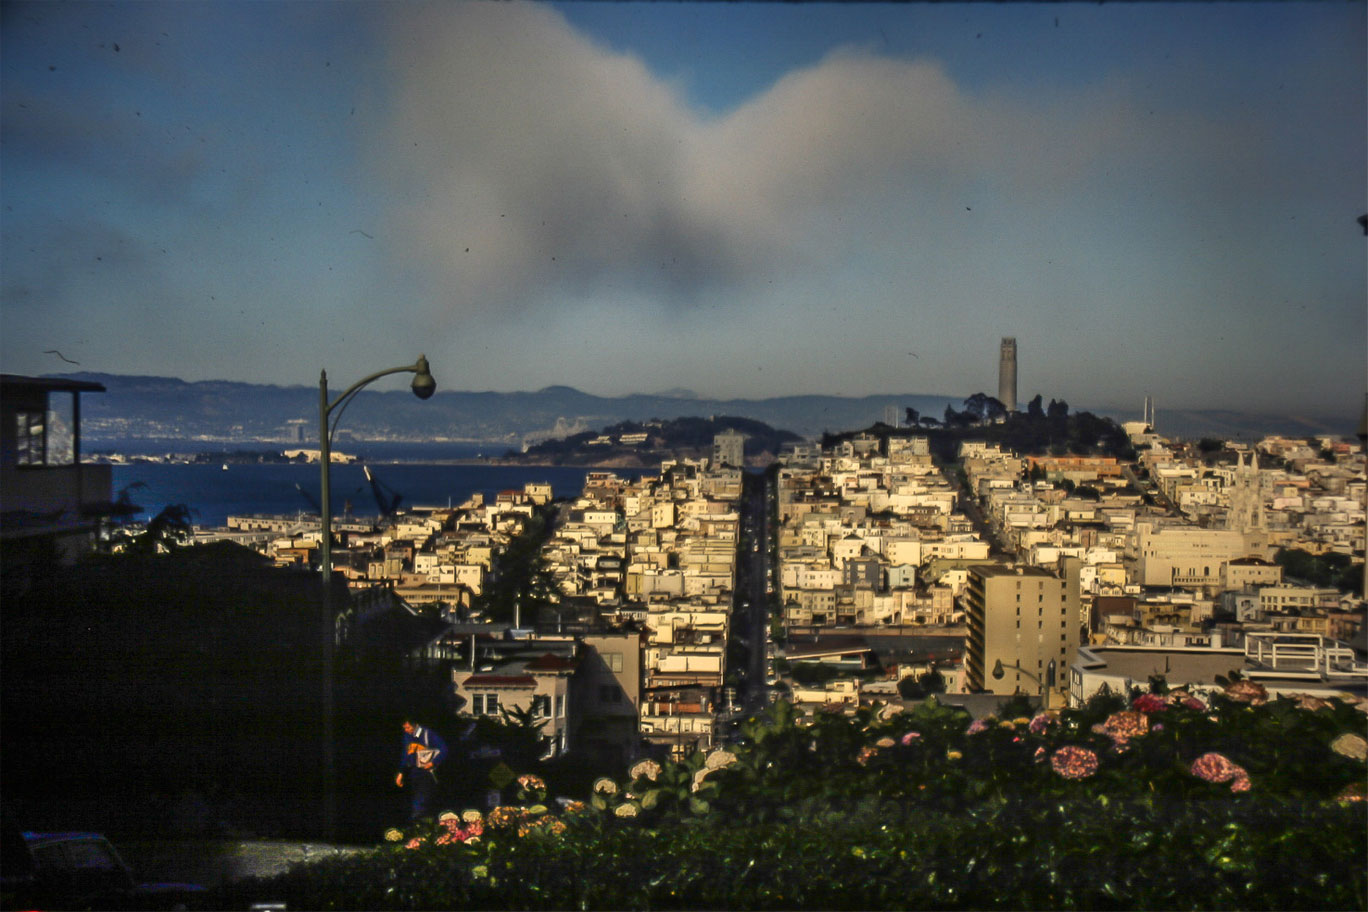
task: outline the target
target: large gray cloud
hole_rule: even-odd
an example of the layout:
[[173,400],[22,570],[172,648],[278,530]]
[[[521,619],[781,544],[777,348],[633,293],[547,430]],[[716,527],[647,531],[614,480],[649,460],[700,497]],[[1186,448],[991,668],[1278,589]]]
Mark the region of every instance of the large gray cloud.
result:
[[1017,223],[1038,226],[1064,205],[1096,193],[1097,181],[1128,171],[1166,195],[1223,156],[1223,173],[1239,172],[1239,131],[1181,111],[1143,112],[1124,82],[1033,97],[966,93],[933,61],[888,60],[854,50],[838,50],[815,66],[792,73],[747,104],[718,118],[691,109],[681,93],[646,70],[636,58],[600,48],[570,29],[555,11],[535,5],[460,4],[418,8],[399,18],[389,36],[397,84],[389,117],[370,148],[398,194],[390,228],[395,250],[411,253],[455,313],[523,313],[550,295],[637,294],[668,302],[698,303],[778,274],[834,268],[850,250],[890,246],[889,231],[919,227],[921,242],[955,245],[958,228],[944,220],[985,196],[1008,199]]

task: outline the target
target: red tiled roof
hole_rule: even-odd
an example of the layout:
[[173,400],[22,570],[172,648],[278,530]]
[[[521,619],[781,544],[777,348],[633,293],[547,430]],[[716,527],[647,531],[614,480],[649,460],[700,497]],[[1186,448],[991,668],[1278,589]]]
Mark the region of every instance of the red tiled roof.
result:
[[574,661],[548,653],[526,663],[524,667],[528,670],[545,670],[552,671],[573,669],[575,666]]
[[462,683],[463,687],[479,686],[492,687],[535,687],[536,681],[534,677],[527,675],[476,674],[469,677]]

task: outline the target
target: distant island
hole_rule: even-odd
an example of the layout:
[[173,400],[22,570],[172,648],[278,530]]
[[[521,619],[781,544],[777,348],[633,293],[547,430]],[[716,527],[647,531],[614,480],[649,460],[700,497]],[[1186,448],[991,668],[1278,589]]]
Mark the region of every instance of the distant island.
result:
[[701,458],[709,456],[715,436],[729,430],[745,435],[744,454],[748,465],[767,465],[776,458],[783,444],[804,441],[803,437],[793,432],[775,429],[762,422],[736,416],[717,416],[708,418],[690,417],[642,422],[626,421],[595,431],[588,431],[531,445],[521,452],[507,451],[500,461],[517,464],[582,465],[609,467],[644,467],[656,465],[666,458]]

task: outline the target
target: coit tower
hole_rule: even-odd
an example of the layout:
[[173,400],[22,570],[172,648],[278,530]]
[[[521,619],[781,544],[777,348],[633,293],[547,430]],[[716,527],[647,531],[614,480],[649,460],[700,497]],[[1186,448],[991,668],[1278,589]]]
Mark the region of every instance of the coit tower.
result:
[[1017,368],[1017,352],[1016,341],[1014,337],[1004,337],[1001,342],[1000,351],[1000,368],[998,398],[1009,412],[1016,412]]

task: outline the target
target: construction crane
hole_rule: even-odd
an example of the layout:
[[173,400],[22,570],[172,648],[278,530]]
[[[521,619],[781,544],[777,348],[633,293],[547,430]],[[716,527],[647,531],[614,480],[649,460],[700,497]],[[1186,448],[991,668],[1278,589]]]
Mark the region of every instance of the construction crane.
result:
[[300,484],[296,483],[295,486],[297,490],[312,508],[315,513],[321,514],[321,507],[317,499],[302,487]]
[[363,472],[370,486],[381,516],[385,518],[394,514],[403,498],[402,494],[397,492],[385,485],[375,477],[367,466],[363,466]]

